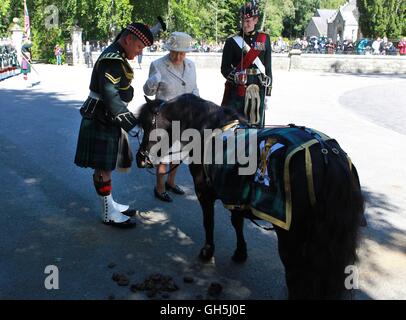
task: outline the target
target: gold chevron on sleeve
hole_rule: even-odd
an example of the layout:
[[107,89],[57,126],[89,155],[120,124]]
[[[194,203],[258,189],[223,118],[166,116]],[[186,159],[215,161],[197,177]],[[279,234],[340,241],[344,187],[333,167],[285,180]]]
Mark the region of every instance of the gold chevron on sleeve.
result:
[[121,66],[125,75],[127,79],[131,81],[132,79],[133,81],[134,76],[133,72],[131,72],[127,71],[124,65],[122,63]]
[[129,89],[131,85],[129,84],[128,86],[124,87],[120,87],[119,90],[128,90]]
[[121,77],[115,78],[110,74],[106,72],[105,75],[105,77],[109,80],[114,84],[115,84],[115,85],[119,83],[121,79]]

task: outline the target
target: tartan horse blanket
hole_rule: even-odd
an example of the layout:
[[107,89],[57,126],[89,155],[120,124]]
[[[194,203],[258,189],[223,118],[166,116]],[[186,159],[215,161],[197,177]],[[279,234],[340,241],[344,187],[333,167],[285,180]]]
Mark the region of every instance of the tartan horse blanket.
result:
[[[291,125],[283,127],[256,129],[235,124],[232,128],[224,127],[220,134],[223,145],[221,156],[224,160],[220,164],[218,160],[219,152],[211,152],[209,156],[205,153],[204,169],[207,181],[214,189],[218,197],[227,209],[242,210],[250,209],[255,217],[267,221],[289,231],[292,219],[291,178],[290,165],[291,158],[299,153],[303,154],[305,160],[307,183],[310,200],[314,205],[315,201],[313,178],[313,171],[310,150],[310,146],[319,143],[323,149],[326,142],[333,141],[335,148],[340,148],[337,142],[326,135],[313,129]],[[245,142],[245,155],[256,151],[255,174],[241,175],[239,169],[246,168],[248,164],[242,164],[236,159],[234,164],[228,160],[238,153],[237,140]],[[249,150],[249,134],[256,134],[256,145]],[[230,139],[236,141],[230,144]]]

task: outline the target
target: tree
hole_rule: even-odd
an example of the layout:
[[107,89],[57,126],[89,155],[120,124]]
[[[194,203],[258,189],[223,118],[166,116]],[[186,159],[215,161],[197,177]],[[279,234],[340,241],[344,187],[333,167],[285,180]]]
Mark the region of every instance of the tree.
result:
[[[339,9],[340,6],[346,3],[346,0],[291,0],[289,1],[274,1],[274,9],[276,13],[275,21],[280,21],[281,17],[283,21],[283,30],[282,34],[286,37],[293,38],[301,37],[304,33],[306,27],[315,13],[317,9]],[[281,29],[279,22],[273,27],[280,31]],[[277,35],[274,32],[270,34]]]
[[240,27],[240,23],[238,13],[243,1],[239,0],[212,0],[208,2],[208,7],[205,13],[206,19],[208,20],[206,23],[208,27],[205,32],[207,35],[209,40],[214,40],[218,42],[223,41],[228,37],[237,33]]
[[154,25],[157,20],[157,16],[162,16],[165,20],[168,15],[168,10],[169,0],[140,1],[138,0],[130,0],[130,4],[133,6],[132,13],[132,17],[134,21],[140,21],[150,25]]
[[300,37],[304,34],[304,30],[316,11],[319,7],[320,1],[318,0],[293,0],[294,10],[294,14],[285,17],[283,23],[284,27],[283,36],[290,38],[295,38]]
[[3,0],[3,4],[0,7],[0,37],[3,37],[7,32],[10,22],[9,14],[10,10],[10,0]]
[[196,38],[201,38],[202,34],[202,28],[204,28],[204,21],[203,17],[199,13],[204,5],[201,1],[195,0],[169,0],[169,11],[168,28],[170,32],[177,31],[182,31],[187,33]]
[[406,2],[403,0],[357,0],[357,4],[359,9],[360,15],[359,22],[362,33],[367,37],[373,38],[385,36],[395,39],[400,37],[406,34]]
[[[63,45],[65,41],[70,39],[70,33],[72,26],[77,25],[83,28],[83,40],[100,40],[104,41],[111,37],[132,20],[131,16],[133,8],[129,0],[27,0],[27,5],[31,21],[31,28],[33,44],[32,52],[35,59],[44,59],[50,61],[54,58],[53,51],[53,47],[58,43]],[[23,18],[23,2],[20,0],[3,0],[4,5],[1,6],[0,12],[1,24],[0,32],[4,37],[7,33],[7,29],[15,16]],[[50,6],[57,9],[58,25],[47,26],[46,21],[51,13],[45,9]],[[150,1],[143,0],[136,2],[145,4]]]
[[322,9],[337,9],[337,10],[348,1],[344,0],[320,0],[319,8]]
[[[23,17],[23,8],[22,1],[20,0],[2,0],[0,6],[0,37],[5,37],[9,36],[9,31],[8,31],[12,23],[13,18],[16,17],[22,19]],[[19,20],[22,21],[24,20]]]
[[262,23],[261,29],[268,33],[272,36],[279,36],[283,33],[284,25],[283,23],[285,19],[293,18],[295,11],[294,4],[292,0],[270,0],[266,1],[263,1],[261,5],[262,19]]

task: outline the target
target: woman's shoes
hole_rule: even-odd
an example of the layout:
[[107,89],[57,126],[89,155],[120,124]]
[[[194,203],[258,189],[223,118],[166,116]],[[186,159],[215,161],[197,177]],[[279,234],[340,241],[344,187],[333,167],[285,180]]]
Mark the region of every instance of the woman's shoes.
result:
[[[158,192],[156,188],[154,188],[154,193],[156,198],[160,199],[161,201],[168,202],[172,202],[173,200],[169,194],[165,191],[161,193]],[[180,195],[184,195],[185,193],[178,185],[172,186],[170,186],[166,181],[165,186],[166,190],[171,191],[176,194]]]
[[159,193],[155,187],[154,189],[154,193],[156,198],[160,199],[162,201],[166,202],[170,202],[174,201],[172,199],[166,191],[162,193]]
[[166,190],[168,190],[174,192],[176,194],[180,195],[184,195],[185,193],[178,185],[172,186],[170,186],[166,181],[165,186]]

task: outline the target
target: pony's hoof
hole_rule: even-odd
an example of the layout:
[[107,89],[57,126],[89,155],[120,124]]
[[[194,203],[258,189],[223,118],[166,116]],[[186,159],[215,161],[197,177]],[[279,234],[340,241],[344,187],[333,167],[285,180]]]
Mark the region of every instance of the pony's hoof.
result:
[[201,260],[205,262],[209,261],[213,256],[214,255],[214,251],[215,247],[214,245],[210,245],[206,244],[201,250],[199,256],[200,260]]
[[241,252],[236,250],[233,255],[232,258],[233,261],[237,263],[242,263],[246,261],[247,259],[247,253],[245,252]]

